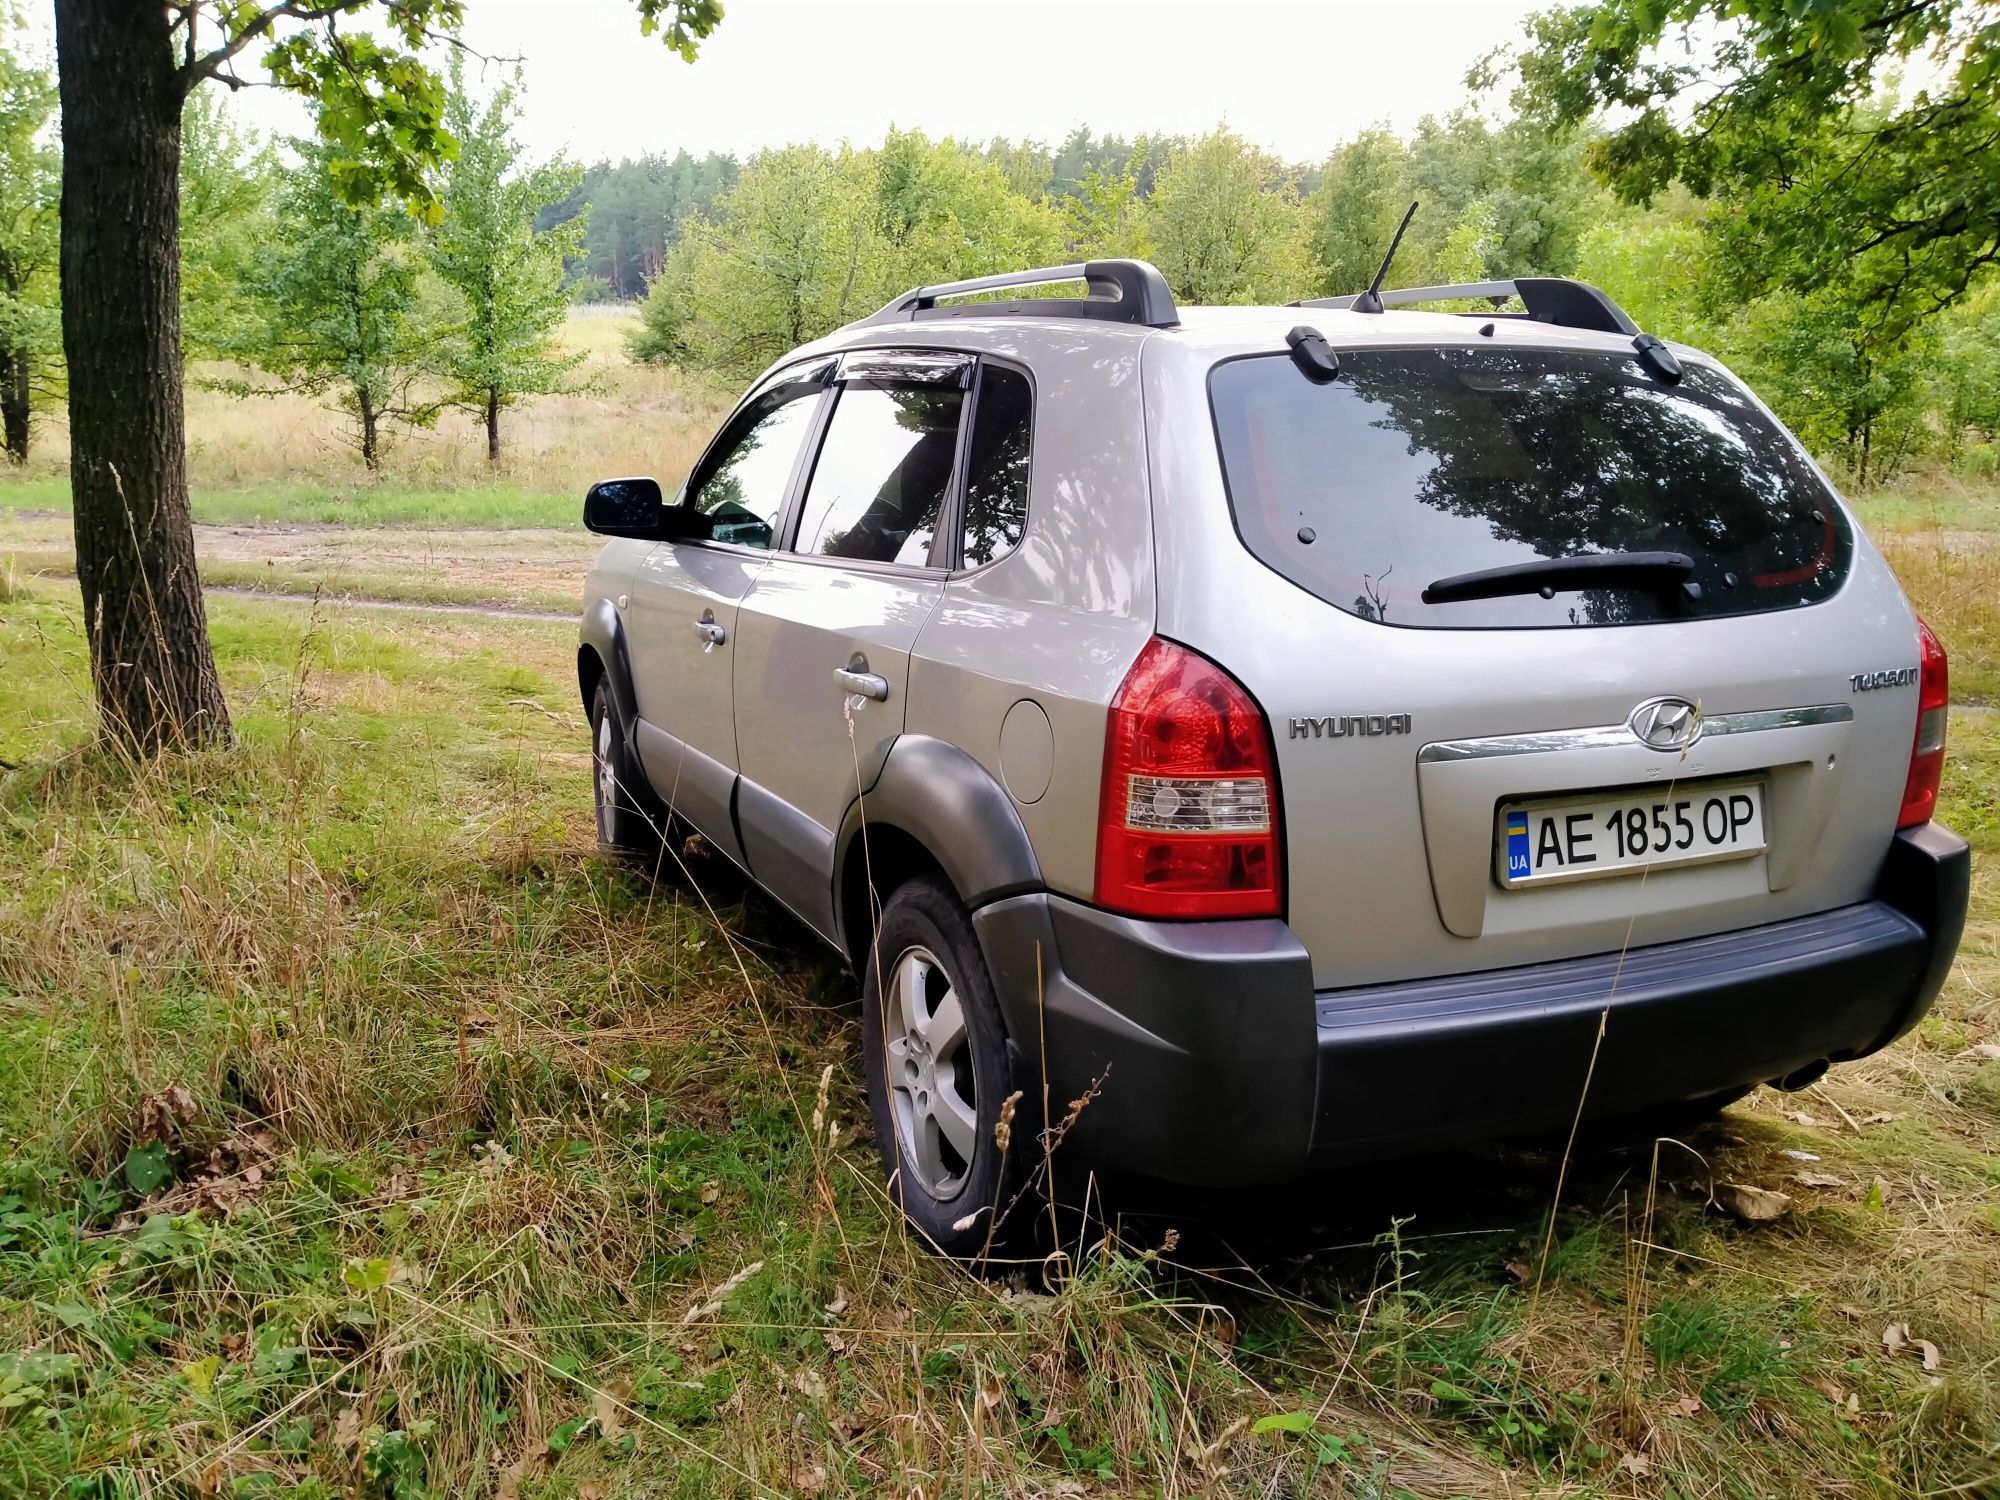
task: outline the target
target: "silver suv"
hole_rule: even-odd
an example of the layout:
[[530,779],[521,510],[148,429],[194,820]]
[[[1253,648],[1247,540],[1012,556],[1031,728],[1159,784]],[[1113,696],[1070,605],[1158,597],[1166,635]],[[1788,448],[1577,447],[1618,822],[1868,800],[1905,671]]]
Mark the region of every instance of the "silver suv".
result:
[[[1831,485],[1769,411],[1710,357],[1648,336],[1596,289],[1556,278],[1421,289],[1271,308],[1179,308],[1151,265],[1109,260],[921,289],[778,362],[751,388],[670,503],[650,478],[602,482],[586,498],[585,525],[611,537],[588,578],[578,663],[594,737],[599,831],[608,846],[657,850],[663,832],[693,830],[839,951],[862,978],[866,1072],[877,1140],[908,1218],[947,1252],[975,1251],[1042,1162],[1041,1132],[1062,1127],[1096,1159],[1188,1184],[1284,1179],[1338,1163],[1651,1110],[1713,1109],[1764,1081],[1796,1088],[1912,1027],[1940,989],[1962,931],[1968,847],[1933,822],[1947,714],[1946,658]],[[1451,299],[1474,312],[1384,309]],[[1083,296],[1018,295],[1081,282]]]

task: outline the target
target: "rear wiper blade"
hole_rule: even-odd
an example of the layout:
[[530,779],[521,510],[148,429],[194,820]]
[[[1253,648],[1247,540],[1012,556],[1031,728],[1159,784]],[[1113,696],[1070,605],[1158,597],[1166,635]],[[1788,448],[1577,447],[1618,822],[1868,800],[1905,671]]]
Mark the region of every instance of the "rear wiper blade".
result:
[[1453,575],[1433,582],[1421,593],[1423,603],[1439,604],[1551,591],[1577,591],[1612,588],[1637,588],[1664,592],[1689,581],[1695,569],[1694,559],[1683,553],[1664,551],[1634,551],[1588,554],[1547,559]]

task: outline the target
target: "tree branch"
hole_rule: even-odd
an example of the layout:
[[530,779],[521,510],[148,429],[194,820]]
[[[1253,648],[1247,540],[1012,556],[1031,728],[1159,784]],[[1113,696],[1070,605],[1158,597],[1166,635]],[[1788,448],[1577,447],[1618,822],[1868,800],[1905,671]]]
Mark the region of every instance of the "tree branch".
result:
[[287,0],[255,15],[226,43],[199,57],[194,56],[193,13],[200,0],[190,0],[186,10],[188,17],[188,58],[177,77],[183,94],[208,78],[215,77],[223,67],[259,37],[266,35],[282,20],[296,20],[309,23],[329,19],[357,7],[357,0],[330,0],[326,3],[310,3],[306,0]]

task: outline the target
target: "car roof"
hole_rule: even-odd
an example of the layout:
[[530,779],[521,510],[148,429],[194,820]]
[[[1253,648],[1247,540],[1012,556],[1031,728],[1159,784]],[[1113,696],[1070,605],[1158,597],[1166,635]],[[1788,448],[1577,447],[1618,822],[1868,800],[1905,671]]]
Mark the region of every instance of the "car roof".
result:
[[[853,349],[889,346],[947,348],[989,353],[1030,364],[1092,357],[1149,344],[1170,357],[1214,361],[1247,353],[1282,351],[1288,332],[1303,325],[1319,332],[1334,348],[1434,346],[1503,346],[1633,353],[1632,340],[1627,336],[1496,313],[1491,317],[1390,307],[1382,313],[1359,313],[1343,308],[1303,306],[1182,305],[1176,325],[1157,327],[1086,318],[959,315],[952,318],[853,322],[774,361],[771,370]],[[1715,363],[1696,349],[1667,341],[1680,357],[1706,364]]]

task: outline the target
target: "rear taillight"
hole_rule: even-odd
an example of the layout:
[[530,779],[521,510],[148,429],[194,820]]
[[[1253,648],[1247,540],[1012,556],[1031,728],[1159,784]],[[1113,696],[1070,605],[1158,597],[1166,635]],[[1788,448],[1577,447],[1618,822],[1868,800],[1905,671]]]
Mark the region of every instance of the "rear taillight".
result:
[[1931,629],[1919,618],[1918,625],[1920,652],[1918,719],[1898,825],[1899,829],[1927,823],[1934,815],[1943,767],[1949,704],[1948,664],[1945,650]]
[[1185,918],[1275,915],[1281,911],[1281,877],[1277,835],[1277,787],[1270,738],[1264,716],[1245,690],[1221,668],[1186,647],[1156,637],[1144,648],[1117,693],[1108,717],[1100,809],[1095,898],[1108,909],[1134,915]]

